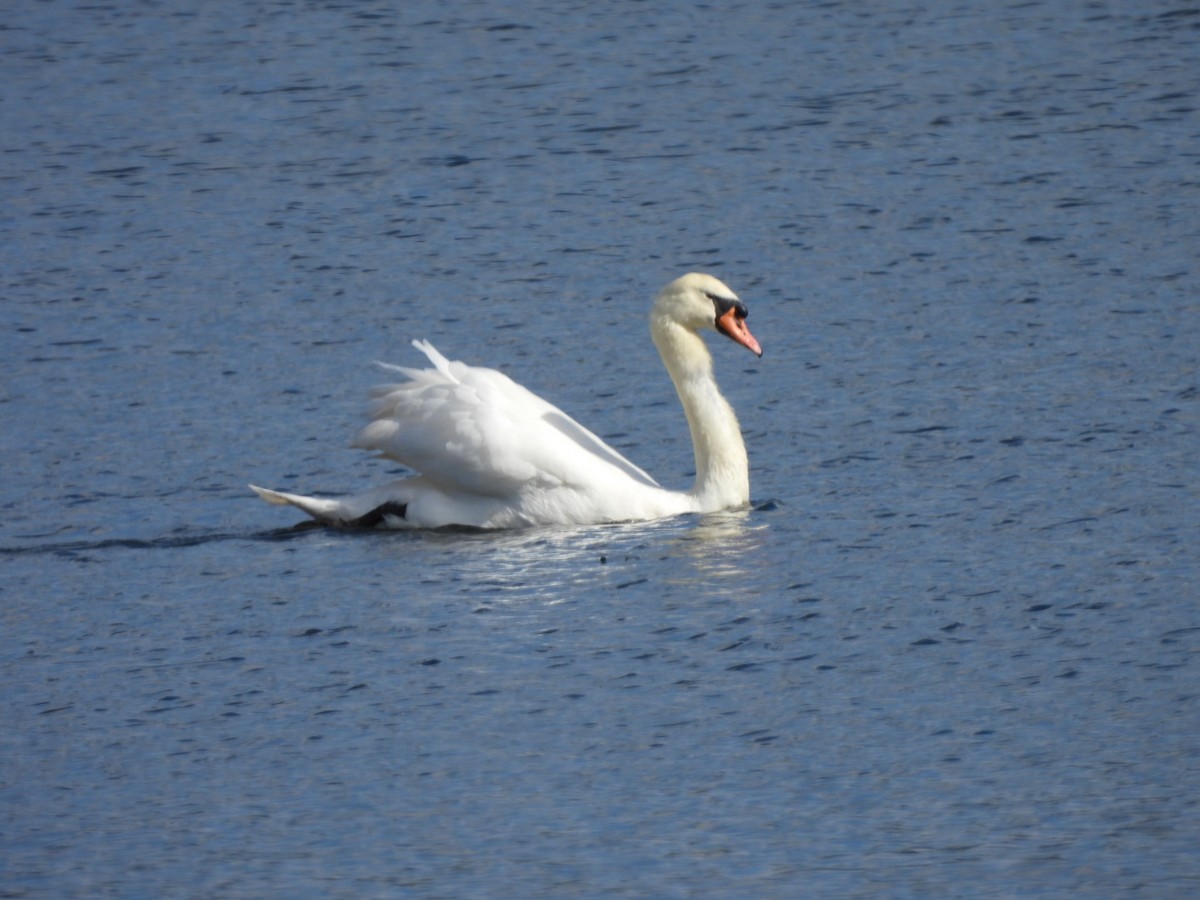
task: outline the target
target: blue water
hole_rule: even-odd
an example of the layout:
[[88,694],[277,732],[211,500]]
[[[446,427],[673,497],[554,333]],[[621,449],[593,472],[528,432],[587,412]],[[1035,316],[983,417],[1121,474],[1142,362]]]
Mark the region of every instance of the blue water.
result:
[[[0,453],[0,722],[0,894],[13,897],[970,896],[1193,896],[1200,887],[1200,605],[1197,601],[1200,176],[1200,12],[1177,3],[740,4],[236,3],[74,4],[51,0],[10,10],[0,34]],[[685,424],[645,331],[645,310],[660,285],[692,268],[715,272],[746,300],[765,358],[716,345],[718,376],[744,427],[752,465],[753,509],[656,523],[506,534],[373,534],[291,529],[299,515],[257,502],[244,483],[313,492],[355,491],[395,476],[396,468],[349,449],[378,360],[419,363],[407,340],[425,336],[450,356],[500,368],[571,413],[669,486],[686,487],[693,463]]]

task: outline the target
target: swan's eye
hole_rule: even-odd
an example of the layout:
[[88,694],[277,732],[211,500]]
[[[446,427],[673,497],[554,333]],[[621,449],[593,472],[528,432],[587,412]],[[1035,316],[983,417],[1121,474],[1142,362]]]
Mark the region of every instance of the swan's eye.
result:
[[735,314],[738,319],[744,319],[748,317],[748,311],[745,305],[738,300],[719,296],[705,291],[705,295],[713,302],[716,313],[716,318],[719,319],[731,309],[735,310]]

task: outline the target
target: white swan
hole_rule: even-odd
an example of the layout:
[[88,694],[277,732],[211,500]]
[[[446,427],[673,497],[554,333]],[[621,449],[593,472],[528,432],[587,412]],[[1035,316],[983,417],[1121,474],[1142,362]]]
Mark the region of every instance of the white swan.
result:
[[564,413],[498,371],[449,361],[426,341],[412,342],[428,357],[433,369],[389,367],[409,380],[375,389],[371,421],[357,436],[352,445],[374,451],[421,473],[357,495],[333,499],[307,497],[249,486],[268,503],[294,505],[318,520],[340,525],[429,528],[454,525],[493,529],[540,525],[575,525],[651,519],[691,512],[710,512],[746,504],[749,499],[748,459],[737,419],[713,378],[711,356],[697,331],[712,328],[761,356],[761,348],[744,323],[748,311],[729,288],[711,275],[690,273],[670,283],[658,294],[650,315],[650,332],[682,402],[694,445],[696,477],[691,491],[664,490],[646,473]]

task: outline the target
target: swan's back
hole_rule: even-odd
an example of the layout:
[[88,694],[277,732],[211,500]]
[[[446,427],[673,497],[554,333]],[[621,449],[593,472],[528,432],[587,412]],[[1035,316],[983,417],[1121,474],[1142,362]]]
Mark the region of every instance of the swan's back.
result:
[[601,490],[623,480],[649,488],[658,488],[654,479],[562,411],[498,371],[448,360],[426,341],[413,342],[429,359],[434,367],[425,369],[387,367],[407,377],[407,381],[383,386],[373,391],[372,420],[355,438],[354,446],[369,449],[412,468],[445,490],[505,499],[532,490],[565,487],[581,490]]

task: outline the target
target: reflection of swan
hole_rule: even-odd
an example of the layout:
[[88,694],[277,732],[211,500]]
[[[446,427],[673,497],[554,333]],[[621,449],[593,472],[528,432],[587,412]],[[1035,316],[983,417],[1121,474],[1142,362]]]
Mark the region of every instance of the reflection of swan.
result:
[[692,583],[710,595],[720,591],[721,583],[733,594],[740,596],[756,578],[745,558],[760,552],[770,532],[766,523],[753,524],[748,507],[717,512],[700,518],[693,527],[677,535],[668,545],[668,556],[681,561],[689,561],[692,566],[676,566],[667,580],[681,584]]
[[[502,531],[427,532],[424,545],[453,547],[456,557],[455,572],[447,590],[454,588],[471,603],[485,606],[534,603],[547,606],[574,602],[647,582],[644,559],[646,546],[669,544],[678,534],[694,527],[699,517],[687,516],[643,522],[610,523],[568,529],[554,526]],[[390,544],[382,551],[404,557],[410,553],[410,544]],[[470,551],[461,553],[465,545]]]
[[747,504],[749,498],[748,459],[734,411],[721,395],[712,374],[712,360],[698,330],[711,327],[761,356],[760,346],[745,326],[746,308],[729,288],[712,276],[692,273],[673,281],[660,292],[650,314],[650,331],[685,410],[694,446],[697,480],[687,493],[662,489],[651,477],[570,417],[497,371],[449,361],[425,341],[413,342],[431,361],[433,369],[392,368],[410,380],[377,389],[372,422],[359,433],[354,444],[416,469],[420,474],[364,493],[337,499],[312,498],[252,487],[267,502],[294,505],[318,519],[338,524],[400,528],[460,525],[487,528],[507,528],[543,524],[583,524],[656,518],[690,512],[711,512]]

